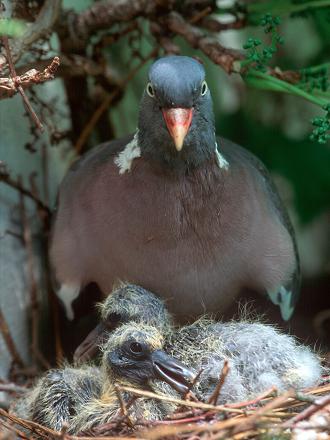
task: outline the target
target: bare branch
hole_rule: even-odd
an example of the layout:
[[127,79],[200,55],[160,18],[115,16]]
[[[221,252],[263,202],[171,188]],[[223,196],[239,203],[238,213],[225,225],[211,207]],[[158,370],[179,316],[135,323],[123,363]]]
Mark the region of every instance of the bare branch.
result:
[[2,312],[1,307],[0,310],[0,331],[9,352],[12,358],[12,361],[16,363],[20,366],[23,367],[24,365],[23,361],[16,347],[10,332],[8,325]]
[[222,388],[225,382],[227,376],[229,372],[229,363],[227,359],[226,359],[223,366],[218,382],[213,392],[208,401],[208,403],[212,404],[217,405],[218,398],[220,394]]
[[58,57],[54,57],[50,64],[42,71],[34,69],[29,70],[23,74],[15,77],[15,78],[10,77],[6,78],[0,78],[0,99],[8,98],[14,96],[18,91],[18,86],[20,86],[24,89],[30,87],[34,84],[38,84],[54,79],[54,75],[57,70],[59,66],[60,62]]
[[[59,16],[61,8],[61,0],[45,0],[45,1],[34,23],[27,27],[27,31],[19,38],[12,41],[10,47],[13,63],[16,63],[24,53],[28,51],[31,45],[35,42],[49,34],[52,30],[55,23]],[[5,52],[0,55],[0,71],[4,68],[8,61]]]
[[191,46],[204,52],[214,63],[219,65],[228,73],[234,72],[233,66],[234,62],[244,58],[243,53],[237,50],[223,47],[217,39],[206,34],[200,29],[188,23],[181,15],[176,12],[172,12],[163,18],[163,20],[168,29],[178,35],[182,36]]
[[46,215],[50,215],[51,211],[49,207],[38,197],[31,191],[23,186],[20,182],[15,180],[11,178],[9,174],[5,168],[4,164],[0,160],[0,182],[2,182],[15,189],[21,193],[25,196],[31,199],[36,203],[37,207],[46,213]]
[[121,91],[147,61],[157,55],[158,49],[153,49],[151,53],[136,66],[123,80],[120,87],[117,87],[112,93],[108,95],[96,110],[81,133],[75,145],[75,150],[78,154],[81,152],[82,148],[89,137],[91,133],[97,122],[101,116],[109,107],[111,103]]
[[17,76],[12,57],[7,36],[3,36],[2,38],[3,42],[6,52],[9,68],[11,76],[19,93],[21,94],[22,98],[27,109],[39,130],[43,132],[43,126],[38,117],[33,109],[31,104],[22,87],[17,80]]
[[116,23],[123,22],[128,22],[139,16],[144,16],[146,17],[155,14],[157,8],[164,6],[169,7],[174,2],[162,0],[157,1],[143,0],[119,0],[115,1],[111,0],[100,2],[98,2],[78,15],[75,21],[75,30],[78,38],[87,38],[92,33],[98,30],[106,28]]

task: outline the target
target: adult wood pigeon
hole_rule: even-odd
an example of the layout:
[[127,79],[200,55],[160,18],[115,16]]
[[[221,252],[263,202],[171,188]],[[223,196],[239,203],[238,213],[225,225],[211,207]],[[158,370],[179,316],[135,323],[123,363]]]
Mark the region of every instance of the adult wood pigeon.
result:
[[54,224],[50,255],[58,286],[57,293],[65,305],[69,318],[73,316],[71,304],[84,286],[95,281],[106,296],[111,291],[114,283],[119,280],[139,284],[168,300],[169,309],[181,320],[197,316],[205,312],[222,313],[244,289],[267,293],[272,301],[280,307],[282,317],[287,320],[292,314],[298,295],[300,274],[297,250],[291,223],[267,171],[259,160],[243,148],[221,137],[216,137],[211,95],[206,82],[204,68],[198,61],[186,56],[168,56],[157,60],[150,68],[149,77],[141,102],[137,129],[134,135],[100,145],[85,155],[71,167],[60,188],[58,209]]

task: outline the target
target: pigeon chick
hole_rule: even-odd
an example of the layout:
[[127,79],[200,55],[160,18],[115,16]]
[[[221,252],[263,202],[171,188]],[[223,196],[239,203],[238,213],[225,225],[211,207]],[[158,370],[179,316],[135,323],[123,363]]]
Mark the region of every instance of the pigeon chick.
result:
[[[219,379],[226,358],[229,363],[230,369],[219,399],[221,403],[244,400],[273,386],[281,390],[292,387],[300,389],[314,385],[320,380],[322,369],[319,357],[309,348],[298,343],[292,336],[282,333],[272,326],[258,322],[236,321],[225,323],[212,320],[204,317],[192,324],[178,328],[174,327],[163,301],[150,292],[137,286],[129,284],[121,286],[120,292],[115,291],[105,299],[101,306],[101,323],[90,334],[76,351],[77,360],[81,352],[85,360],[94,355],[97,350],[97,345],[105,334],[105,330],[123,321],[146,319],[146,323],[157,321],[157,327],[165,332],[167,350],[186,364],[202,372],[195,388],[202,399],[207,400],[212,393]],[[136,302],[135,290],[140,300]],[[113,320],[115,309],[117,314]]]
[[[116,392],[116,385],[123,385],[157,391],[157,381],[164,381],[173,388],[166,388],[170,394],[172,389],[180,393],[186,393],[196,374],[193,370],[189,369],[178,360],[170,356],[163,350],[164,340],[156,328],[143,324],[132,323],[123,325],[110,334],[106,342],[102,347],[102,362],[100,368],[85,366],[75,368],[69,367],[48,372],[31,391],[14,405],[13,412],[22,417],[35,421],[55,430],[60,430],[65,422],[69,425],[68,433],[75,434],[90,429],[100,424],[109,422],[119,415],[121,408]],[[173,405],[146,398],[139,400],[130,407],[129,414],[133,420],[144,418],[149,420],[162,418],[174,409]],[[123,393],[123,398],[126,403],[132,398],[128,393]]]

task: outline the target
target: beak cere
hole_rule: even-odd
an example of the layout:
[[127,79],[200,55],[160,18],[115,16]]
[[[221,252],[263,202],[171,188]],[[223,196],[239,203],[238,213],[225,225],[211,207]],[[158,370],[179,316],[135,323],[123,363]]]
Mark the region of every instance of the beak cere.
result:
[[168,130],[172,137],[177,151],[181,151],[185,137],[190,127],[192,119],[193,112],[193,108],[171,108],[167,109],[162,109],[163,114]]

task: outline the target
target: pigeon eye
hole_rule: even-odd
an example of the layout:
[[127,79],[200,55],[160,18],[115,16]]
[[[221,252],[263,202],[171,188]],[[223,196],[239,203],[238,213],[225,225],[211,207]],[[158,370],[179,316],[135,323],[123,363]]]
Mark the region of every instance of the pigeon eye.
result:
[[208,89],[208,87],[206,81],[203,81],[201,87],[201,96],[203,96],[207,93]]
[[130,345],[130,350],[132,354],[138,355],[142,353],[143,352],[143,348],[141,344],[137,342],[132,342]]
[[147,85],[146,90],[149,96],[153,98],[155,97],[155,94],[154,89],[151,83],[149,82]]

